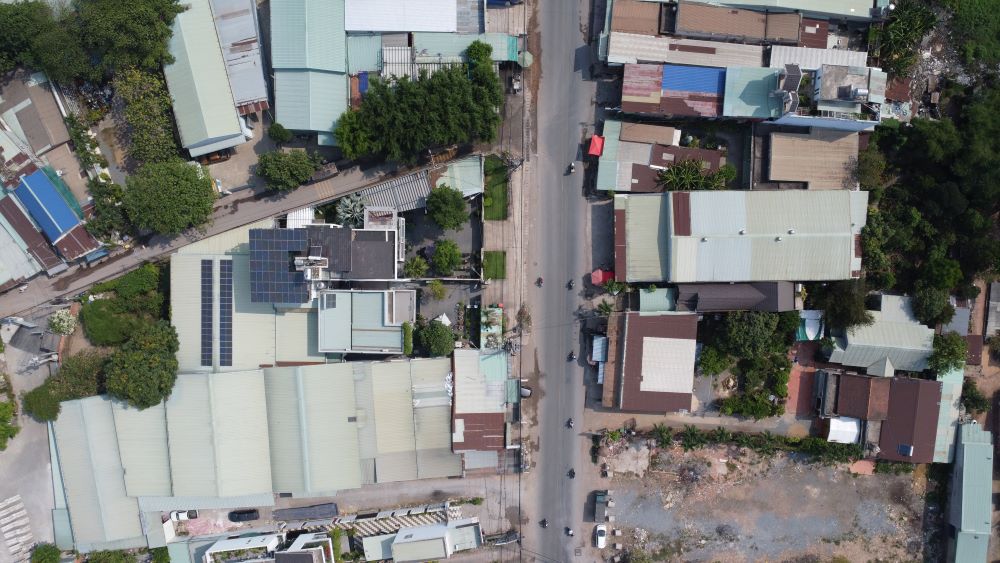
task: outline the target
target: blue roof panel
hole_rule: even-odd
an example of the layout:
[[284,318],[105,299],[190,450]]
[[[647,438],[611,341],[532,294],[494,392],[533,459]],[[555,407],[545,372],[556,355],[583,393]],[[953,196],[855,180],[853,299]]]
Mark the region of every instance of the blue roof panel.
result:
[[722,68],[685,66],[675,65],[663,65],[662,89],[665,90],[722,95],[725,90],[725,84],[726,70]]
[[75,214],[43,171],[40,170],[22,178],[21,183],[14,189],[14,194],[41,229],[50,242],[55,242],[65,233],[80,224],[80,220]]

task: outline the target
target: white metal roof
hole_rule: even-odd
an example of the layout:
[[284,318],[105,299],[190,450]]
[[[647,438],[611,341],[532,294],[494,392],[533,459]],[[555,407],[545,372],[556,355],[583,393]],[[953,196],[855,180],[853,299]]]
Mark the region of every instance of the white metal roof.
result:
[[254,0],[210,0],[215,23],[235,104],[240,105],[267,100],[268,96],[264,73],[264,67],[261,55],[256,7]]
[[456,32],[458,24],[457,19],[457,0],[345,0],[345,27],[346,31],[427,32]]
[[163,403],[141,410],[129,406],[120,402],[114,402],[113,412],[119,450],[123,467],[126,490],[130,496],[168,496],[172,494],[166,424],[166,411]]
[[773,45],[771,49],[769,64],[770,68],[784,69],[786,64],[796,64],[803,70],[817,70],[824,64],[859,67],[865,67],[867,63],[867,53],[862,51],[854,51],[842,49],[825,49],[778,45]]
[[646,392],[692,393],[696,350],[696,340],[653,337],[643,337],[642,370],[640,390]]
[[830,425],[829,430],[828,441],[847,444],[857,443],[859,439],[861,426],[859,419],[844,417],[835,417],[828,420]]
[[758,67],[763,66],[763,47],[759,46],[658,36],[651,36],[617,32],[611,32],[609,40],[608,62],[619,64],[647,62],[719,67],[739,66]]
[[194,156],[240,144],[245,141],[238,119],[222,53],[208,0],[191,0],[187,10],[177,15],[173,25],[173,33],[168,48],[176,61],[164,67],[164,73],[173,102],[173,107],[182,144]]

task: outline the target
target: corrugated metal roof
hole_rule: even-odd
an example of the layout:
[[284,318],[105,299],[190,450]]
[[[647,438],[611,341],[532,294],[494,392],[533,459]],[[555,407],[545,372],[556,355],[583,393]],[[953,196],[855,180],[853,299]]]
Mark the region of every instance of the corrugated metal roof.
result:
[[771,181],[806,182],[809,189],[842,189],[852,187],[854,162],[856,164],[859,147],[859,138],[856,132],[835,131],[813,128],[806,133],[775,132],[770,135],[770,154],[768,176]]
[[634,0],[616,0],[608,7],[611,14],[611,30],[621,32],[649,35],[657,35],[659,31],[659,25],[660,3]]
[[381,71],[382,37],[380,33],[365,33],[363,34],[351,34],[346,37],[347,60],[347,72],[352,75],[363,71],[376,72]]
[[480,154],[467,157],[450,162],[444,169],[443,173],[437,178],[436,187],[447,185],[462,192],[464,198],[484,193],[484,181],[483,158]]
[[754,118],[763,119],[780,117],[783,107],[783,98],[774,96],[774,92],[778,89],[778,70],[750,67],[728,67],[726,71],[725,84],[725,92],[723,100],[723,115],[729,117]]
[[726,82],[726,69],[722,68],[684,66],[663,64],[662,89],[678,91],[720,95],[724,93]]
[[644,290],[639,293],[639,312],[666,312],[676,310],[676,298],[677,290],[670,288],[657,288],[653,291]]
[[455,402],[454,412],[458,414],[471,413],[488,413],[505,412],[506,389],[505,385],[506,375],[502,373],[487,373],[498,371],[489,367],[490,357],[496,356],[503,364],[503,369],[506,370],[506,357],[498,354],[488,355],[482,359],[479,350],[456,350],[453,355],[454,367]]
[[986,560],[991,531],[993,450],[991,433],[983,430],[981,426],[973,423],[962,425],[959,430],[959,439],[952,483],[948,520],[958,531],[955,541],[955,558],[948,558],[957,562]]
[[349,83],[347,75],[342,73],[298,70],[275,69],[276,119],[288,128],[295,130],[328,132],[334,129],[341,114],[348,109]]
[[349,31],[447,32],[456,32],[458,28],[457,7],[456,0],[346,0],[345,28]]
[[762,9],[769,11],[797,11],[807,15],[826,18],[842,17],[859,21],[871,20],[872,0],[722,0],[711,2],[729,6]]
[[28,212],[44,233],[51,243],[55,243],[65,234],[80,224],[80,220],[57,190],[55,186],[42,170],[38,170],[28,175],[23,177],[13,193],[15,197]]
[[101,549],[117,542],[145,544],[139,517],[139,507],[135,499],[127,496],[115,429],[111,400],[102,396],[63,402],[60,416],[54,423],[56,443],[74,536],[78,551]]
[[130,407],[123,403],[116,402],[113,407],[114,421],[123,469],[126,489],[129,496],[169,496],[173,493],[171,484],[165,407],[162,403],[143,410]]
[[958,432],[958,421],[961,402],[961,393],[964,380],[964,369],[957,369],[944,373],[937,378],[942,384],[942,393],[937,423],[937,435],[935,443],[934,463],[951,463],[954,459],[954,451],[956,439]]
[[439,33],[413,33],[413,49],[415,57],[442,57],[446,59],[457,57],[464,58],[466,49],[474,42],[479,40],[493,47],[491,57],[494,62],[518,62],[518,41],[517,37],[501,33],[467,34]]
[[769,63],[770,68],[784,69],[786,64],[796,64],[803,70],[818,70],[823,64],[859,67],[865,67],[867,62],[867,53],[862,51],[853,51],[842,49],[824,49],[804,47],[786,46],[775,45],[771,47]]
[[619,195],[615,197],[617,209],[618,202],[622,202],[625,213],[625,224],[627,251],[626,278],[631,281],[645,281],[666,280],[669,275],[668,252],[670,229],[668,212],[669,208],[668,198],[660,196],[649,196],[657,199],[645,199],[646,196],[631,196]]
[[270,3],[272,68],[276,70],[310,70],[342,73],[346,71],[346,35],[344,30],[345,8],[344,0],[275,0]]
[[722,67],[735,66],[763,66],[763,47],[756,45],[749,45],[658,36],[653,36],[616,32],[611,32],[609,39],[607,62],[615,64],[654,63],[665,63]]
[[236,106],[268,100],[267,87],[264,76],[264,66],[261,55],[256,7],[254,0],[211,0],[211,5],[220,44],[221,44],[228,77]]
[[605,120],[603,133],[605,141],[603,153],[599,159],[596,186],[597,190],[618,190],[618,146],[622,123],[616,120]]
[[392,179],[357,192],[369,206],[380,207],[390,207],[395,209],[399,212],[409,211],[426,206],[426,199],[431,189],[426,169],[414,173]]
[[466,34],[483,32],[485,25],[485,16],[486,6],[484,0],[457,0],[456,32]]
[[192,0],[187,9],[175,18],[169,49],[175,61],[164,67],[164,74],[173,102],[173,108],[182,144],[194,156],[240,144],[245,142],[239,122],[222,52],[208,0]]
[[275,312],[275,362],[326,362],[326,355],[318,351],[318,317],[316,309],[307,312],[299,311],[289,311]]
[[11,281],[30,278],[43,269],[28,251],[27,246],[6,218],[0,215],[0,286]]
[[403,414],[412,411],[412,392],[408,364],[404,362],[381,362],[370,365],[373,389],[375,416],[378,421],[376,432],[377,446],[380,455],[414,450],[414,417]]

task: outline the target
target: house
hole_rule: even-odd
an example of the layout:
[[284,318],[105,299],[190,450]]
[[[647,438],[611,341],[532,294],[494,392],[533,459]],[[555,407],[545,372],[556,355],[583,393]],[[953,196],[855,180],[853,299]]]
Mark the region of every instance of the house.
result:
[[922,324],[913,316],[909,298],[882,294],[880,311],[870,311],[874,321],[869,325],[854,326],[844,334],[835,338],[833,350],[829,362],[865,370],[870,375],[892,377],[896,371],[921,372],[927,368],[927,361],[933,350],[934,330]]
[[271,64],[274,82],[275,120],[289,129],[316,134],[319,145],[335,145],[334,131],[339,116],[349,108],[349,85],[346,61],[345,0],[276,0],[270,4]]
[[726,68],[722,113],[722,117],[758,120],[776,119],[792,109],[793,97],[783,90],[789,74],[776,69],[745,66],[732,66]]
[[252,561],[262,561],[273,557],[284,539],[284,534],[274,533],[275,534],[255,535],[224,539],[215,542],[204,554],[204,563],[216,563],[216,561],[227,561],[230,557],[244,559],[248,558]]
[[831,130],[814,127],[799,133],[776,131],[769,134],[768,141],[769,148],[768,171],[768,179],[773,182],[787,182],[799,184],[810,190],[855,188],[857,184],[855,177],[859,147],[859,135],[855,132]]
[[417,299],[415,290],[327,290],[317,293],[318,309],[318,351],[324,353],[358,353],[403,354],[404,324],[409,322],[412,327],[416,320],[416,305]]
[[[676,149],[684,149],[690,152],[682,153],[689,158],[697,158],[690,151],[698,150],[679,146],[682,131],[673,127],[628,123],[610,119],[605,121],[603,135],[595,138],[601,139],[604,143],[599,156],[597,180],[597,189],[606,191],[611,190],[649,192],[658,191],[656,173],[662,166],[653,166],[654,153],[659,153],[656,161],[664,161],[667,157],[676,160],[681,153],[670,152]],[[724,161],[724,155],[711,151],[711,161]]]
[[165,541],[139,523],[153,521],[163,511],[274,505],[274,493],[309,497],[324,496],[370,484],[463,475],[461,456],[451,452],[451,399],[449,391],[450,360],[442,359],[383,362],[352,362],[211,373],[180,373],[170,398],[159,405],[140,411],[102,396],[66,402],[54,429],[53,469],[57,494],[63,497],[77,551],[149,546]]
[[947,520],[948,524],[947,561],[956,563],[973,562],[984,562],[989,560],[989,547],[992,531],[992,502],[993,445],[992,434],[974,423],[961,425],[949,493]]
[[900,461],[914,463],[930,463],[934,461],[934,454],[937,432],[937,415],[941,398],[941,382],[935,381],[909,378],[898,376],[890,379],[889,405],[886,420],[882,421],[878,441],[878,458],[893,461]]
[[53,170],[46,168],[22,177],[20,182],[12,193],[20,207],[37,225],[48,241],[66,261],[74,261],[100,248],[100,244],[90,235],[82,221],[82,213],[77,203]]
[[260,35],[256,5],[252,0],[211,0],[211,8],[226,67],[226,71],[237,112],[241,116],[256,114],[269,108],[268,93],[260,44]]
[[606,46],[606,59],[609,65],[614,66],[643,62],[682,65],[703,65],[717,67],[740,66],[764,66],[764,50],[762,46],[699,40],[620,32],[610,32],[601,44]]
[[722,113],[722,104],[725,87],[726,69],[698,66],[684,66],[673,64],[630,64],[625,66],[622,87],[621,109],[627,113],[689,117],[719,117]]
[[[882,69],[838,64],[822,64],[817,70],[809,74],[809,81],[803,80],[805,90],[802,94],[809,98],[808,107],[800,107],[794,112],[790,112],[775,120],[776,124],[818,127],[843,131],[859,131],[872,130],[881,120],[881,105],[886,102],[885,96],[887,80],[887,74]],[[800,88],[796,87],[793,92],[799,92]]]
[[629,312],[624,314],[624,329],[620,346],[620,372],[616,378],[606,378],[604,385],[615,385],[616,408],[624,411],[654,413],[691,411],[696,351],[697,325],[697,315],[674,313],[651,313]]
[[453,33],[458,31],[458,0],[345,0],[345,29],[350,32],[432,32]]
[[240,145],[246,141],[236,108],[233,93],[227,73],[227,67],[212,11],[211,0],[192,0],[187,10],[178,14],[173,23],[173,31],[168,47],[175,61],[164,66],[164,76],[173,101],[173,108],[181,143],[192,158]]
[[2,224],[14,241],[20,240],[23,244],[25,249],[35,262],[51,276],[66,270],[67,266],[65,262],[57,256],[55,252],[32,222],[27,213],[14,196],[0,193],[0,215],[3,219]]
[[859,278],[861,269],[860,233],[867,218],[867,191],[698,191],[658,194],[618,194],[614,200],[615,273],[619,281],[692,283],[831,280]]
[[404,527],[394,534],[387,534],[365,537],[362,541],[366,561],[392,560],[398,563],[429,561],[448,558],[455,553],[480,548],[484,543],[478,518],[467,518],[444,522],[426,526]]
[[[27,243],[23,240],[14,226],[4,217],[0,214],[0,294],[19,285],[38,274],[44,268],[30,251]],[[4,199],[9,199],[5,196],[0,196]]]
[[1000,282],[991,282],[988,289],[986,319],[986,325],[984,331],[985,339],[997,335],[1000,330]]
[[795,65],[804,71],[815,72],[825,65],[836,65],[860,68],[867,66],[867,53],[863,51],[855,51],[844,49],[830,49],[825,46],[819,47],[809,47],[777,45],[771,47],[768,67],[775,69],[783,69],[788,65]]
[[463,454],[465,469],[488,469],[495,472],[499,466],[501,452],[509,447],[513,440],[508,431],[508,404],[517,403],[519,391],[518,380],[509,378],[509,358],[507,353],[501,350],[484,350],[456,349],[453,355],[454,401],[452,416],[452,448],[454,452]]
[[715,5],[764,11],[771,13],[800,13],[805,17],[836,22],[840,21],[863,22],[871,21],[875,12],[871,0],[711,0],[699,0]]
[[753,44],[798,43],[800,34],[801,15],[795,12],[769,13],[711,5],[695,1],[681,0],[674,6],[667,4],[661,4],[661,20],[668,22],[672,15],[674,25],[673,34],[677,36],[726,42],[732,42]]
[[790,282],[760,282],[758,283],[707,283],[703,284],[687,283],[677,285],[676,310],[694,312],[719,312],[753,310],[758,311],[780,312],[795,310],[795,291],[794,284]]

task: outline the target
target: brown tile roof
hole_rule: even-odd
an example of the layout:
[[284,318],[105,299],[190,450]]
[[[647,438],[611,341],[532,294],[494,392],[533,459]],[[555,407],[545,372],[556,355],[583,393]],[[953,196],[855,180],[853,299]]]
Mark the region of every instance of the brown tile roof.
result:
[[[896,377],[891,379],[887,419],[882,423],[879,444],[880,451],[878,458],[883,459],[916,463],[929,463],[933,461],[941,395],[941,383],[935,381]],[[913,448],[912,455],[905,455],[901,451],[909,447]]]
[[63,235],[54,245],[62,256],[68,261],[72,261],[82,257],[86,254],[97,249],[100,245],[86,229],[85,225],[81,223]]
[[673,192],[671,200],[672,206],[672,220],[673,232],[675,236],[690,236],[691,232],[690,201],[690,192]]
[[32,224],[27,216],[17,204],[12,197],[0,197],[0,212],[22,239],[33,257],[47,270],[57,267],[62,263],[43,236]]
[[836,412],[840,415],[864,420],[875,421],[885,420],[888,415],[889,401],[890,379],[848,374],[842,374],[840,378]]
[[800,25],[799,41],[798,46],[822,49],[826,49],[829,32],[829,25],[827,21],[807,18],[802,18]]
[[762,282],[758,283],[732,283],[678,284],[677,311],[718,312],[748,310],[778,312],[794,310],[794,284],[790,282]]
[[457,452],[469,450],[486,451],[499,451],[505,449],[505,413],[464,413],[453,416],[455,421],[464,420],[463,442],[453,441],[452,449]]
[[631,183],[628,191],[634,192],[649,193],[658,192],[662,191],[658,184],[658,172],[647,165],[638,163],[632,163],[631,172]]
[[672,145],[677,131],[674,127],[632,123],[622,123],[619,138],[620,140],[624,141],[655,144]]
[[614,0],[611,27],[612,31],[650,35],[658,35],[659,4],[654,2],[643,2],[635,0]]
[[[649,392],[640,390],[642,371],[643,344],[645,337],[653,337],[696,340],[697,334],[697,315],[689,314],[643,315],[634,312],[626,313],[623,358],[621,375],[623,380],[621,384],[622,393],[618,401],[622,410],[639,412],[662,413],[691,409],[692,393]],[[690,366],[693,374],[694,366]]]
[[624,209],[614,209],[614,237],[615,277],[617,281],[625,281],[626,277],[626,251],[627,247],[626,220],[626,213]]
[[674,33],[679,36],[724,41],[735,40],[749,43],[774,42],[798,43],[800,31],[800,15],[796,13],[766,14],[749,10],[737,9],[694,2],[681,1],[678,5],[676,13]]
[[716,171],[727,162],[725,154],[719,150],[673,146],[655,145],[651,152],[650,164],[655,166],[668,167],[686,160],[697,160],[707,164],[702,171],[707,173]]
[[984,346],[983,337],[982,335],[968,335],[964,337],[968,345],[967,350],[967,358],[966,363],[975,366],[981,366],[983,362],[982,355]]

